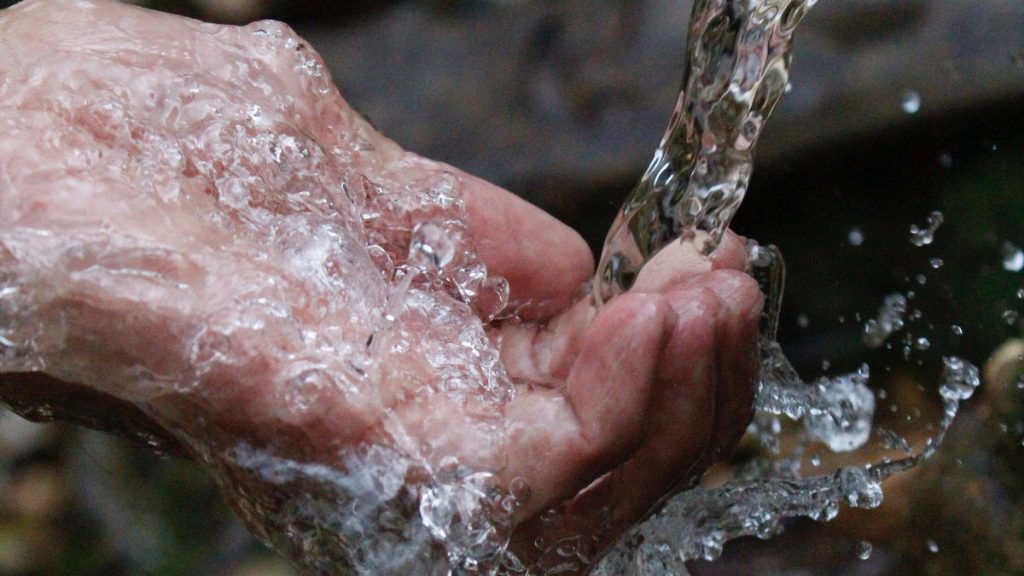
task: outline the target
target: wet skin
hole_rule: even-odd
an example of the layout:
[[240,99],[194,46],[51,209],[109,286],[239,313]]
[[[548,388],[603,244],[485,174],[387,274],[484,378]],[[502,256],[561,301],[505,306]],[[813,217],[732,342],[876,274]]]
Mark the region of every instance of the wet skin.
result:
[[[586,533],[601,535],[588,550],[596,558],[619,534],[732,447],[751,419],[757,325],[763,298],[747,273],[744,242],[731,233],[710,259],[679,243],[659,254],[629,292],[598,308],[580,289],[593,276],[593,259],[581,237],[546,213],[493,184],[402,150],[356,115],[325,79],[297,72],[293,56],[259,52],[254,29],[214,26],[104,1],[74,2],[34,0],[0,13],[0,280],[18,287],[20,316],[0,316],[0,330],[19,320],[42,327],[35,343],[43,360],[27,369],[0,363],[0,395],[23,411],[45,402],[58,416],[125,433],[144,432],[188,453],[198,445],[224,447],[243,441],[298,461],[343,466],[338,455],[347,447],[369,444],[399,446],[395,428],[432,464],[452,456],[470,467],[493,471],[501,485],[523,480],[531,491],[515,514],[511,548],[529,563],[539,553],[531,544]],[[218,177],[227,171],[210,147],[181,145],[179,157],[152,160],[151,134],[179,143],[202,142],[210,122],[182,104],[171,117],[162,101],[187,102],[194,83],[239,106],[259,105],[272,131],[299,135],[332,152],[331,169],[344,181],[388,182],[391,195],[411,194],[412,184],[450,173],[459,184],[468,245],[492,274],[506,277],[518,319],[482,324],[516,390],[514,397],[497,403],[430,394],[410,398],[404,381],[431,383],[438,377],[414,353],[382,358],[372,394],[321,393],[312,407],[297,411],[286,406],[284,366],[298,355],[330,367],[335,359],[291,336],[296,328],[316,333],[335,328],[340,343],[362,343],[383,312],[365,304],[396,281],[369,266],[367,230],[352,214],[352,200],[318,176],[280,178],[252,160],[250,186],[262,190],[240,209]],[[323,290],[274,242],[285,223],[313,215],[360,241],[332,273],[350,289],[351,303],[335,302],[326,316],[315,304]],[[287,319],[232,333],[224,342],[232,363],[199,373],[189,352],[199,334],[243,296],[291,302]],[[402,255],[409,231],[381,225],[373,242]],[[482,420],[501,429],[496,441],[480,439]],[[540,514],[560,506],[558,522],[540,522]],[[288,203],[300,185],[309,204]]]

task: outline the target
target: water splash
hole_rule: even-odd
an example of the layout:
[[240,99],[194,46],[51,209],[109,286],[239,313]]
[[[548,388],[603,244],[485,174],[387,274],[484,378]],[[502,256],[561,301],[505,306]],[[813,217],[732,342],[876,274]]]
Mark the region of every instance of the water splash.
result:
[[[801,516],[825,522],[836,517],[842,505],[863,509],[877,508],[883,501],[882,481],[917,465],[934,455],[957,415],[960,405],[971,397],[980,384],[978,368],[958,358],[945,358],[939,386],[944,408],[941,420],[921,451],[896,460],[886,459],[870,464],[843,467],[830,474],[801,476],[799,462],[805,444],[820,439],[833,448],[845,449],[847,433],[841,429],[835,436],[809,425],[790,457],[774,455],[733,471],[729,479],[717,487],[702,486],[675,496],[653,517],[630,533],[599,567],[596,573],[602,576],[644,574],[686,575],[684,561],[698,559],[713,560],[720,555],[726,542],[745,536],[768,538],[780,532],[782,520]],[[785,416],[792,419],[806,419],[827,414],[835,422],[855,422],[870,415],[865,405],[859,406],[848,398],[823,392],[821,386],[802,383],[776,346],[769,344],[762,365],[762,378],[757,400],[759,412],[751,429],[758,434],[773,437],[776,447],[782,427],[766,428],[760,425],[769,416]],[[851,399],[872,393],[866,387],[852,394]],[[648,566],[667,567],[662,571],[646,572]]]

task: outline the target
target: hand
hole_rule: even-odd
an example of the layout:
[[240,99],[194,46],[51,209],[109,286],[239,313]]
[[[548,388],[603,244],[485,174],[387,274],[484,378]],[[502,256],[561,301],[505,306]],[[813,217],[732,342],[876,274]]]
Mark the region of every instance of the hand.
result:
[[[762,298],[746,267],[744,244],[730,234],[711,260],[680,244],[661,252],[627,293],[598,308],[580,290],[594,273],[589,249],[572,230],[506,191],[445,165],[417,157],[381,136],[347,106],[330,82],[319,58],[283,25],[264,21],[240,28],[209,25],[100,0],[32,0],[0,14],[0,396],[21,407],[45,401],[56,414],[181,445],[222,479],[233,502],[256,532],[305,565],[324,570],[346,564],[402,573],[436,560],[430,551],[403,560],[367,503],[421,498],[438,494],[438,486],[482,486],[479,501],[494,492],[513,496],[491,518],[497,541],[528,566],[570,562],[581,573],[628,527],[701,472],[738,439],[751,417],[756,333]],[[366,478],[378,493],[370,499],[353,482]],[[396,473],[403,488],[385,486]]]

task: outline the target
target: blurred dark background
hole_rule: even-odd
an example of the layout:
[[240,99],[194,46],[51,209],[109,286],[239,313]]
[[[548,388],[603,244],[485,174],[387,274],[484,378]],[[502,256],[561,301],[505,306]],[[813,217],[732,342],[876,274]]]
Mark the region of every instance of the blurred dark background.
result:
[[[794,521],[783,538],[730,544],[722,562],[693,565],[694,574],[820,574],[883,575],[1024,574],[1024,393],[1021,389],[1024,276],[1014,256],[1024,245],[1024,1],[1001,0],[827,0],[814,8],[798,34],[790,91],[764,133],[750,192],[733,226],[740,233],[781,247],[790,265],[779,340],[805,378],[847,371],[866,361],[887,396],[934,413],[934,379],[942,356],[957,354],[987,368],[985,391],[956,426],[946,450],[923,469],[890,484],[882,510],[844,513],[828,526]],[[672,110],[682,68],[688,0],[436,0],[315,2],[304,0],[155,0],[142,5],[209,20],[236,23],[271,17],[288,22],[324,56],[344,96],[381,130],[408,148],[489,178],[547,209],[579,230],[597,251],[619,204],[648,162]],[[211,482],[190,464],[160,459],[102,435],[68,427],[31,425],[9,415],[0,418],[0,575],[292,574],[286,565],[261,548],[229,515]],[[867,350],[861,343],[862,326],[893,291],[912,296],[909,326],[880,350]],[[910,243],[910,226],[923,226],[932,210],[945,216],[932,244],[920,247]],[[861,561],[855,551],[861,541],[872,542],[872,557]]]

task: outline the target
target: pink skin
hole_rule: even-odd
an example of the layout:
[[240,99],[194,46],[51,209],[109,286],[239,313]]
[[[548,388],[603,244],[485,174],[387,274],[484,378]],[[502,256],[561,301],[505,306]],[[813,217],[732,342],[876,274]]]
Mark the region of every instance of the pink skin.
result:
[[[538,554],[528,543],[582,533],[599,534],[595,555],[682,483],[700,473],[739,439],[751,415],[756,333],[763,296],[747,274],[743,241],[730,233],[711,260],[680,244],[659,253],[631,291],[598,308],[576,295],[593,274],[593,260],[578,234],[505,190],[452,168],[402,151],[353,112],[326,79],[296,72],[294,54],[260,52],[253,28],[284,29],[260,22],[246,28],[213,26],[98,0],[83,2],[32,0],[0,14],[0,280],[13,277],[31,304],[31,316],[43,326],[44,374],[52,381],[67,381],[144,407],[159,425],[220,446],[243,440],[296,460],[338,464],[338,450],[361,443],[395,444],[390,429],[399,425],[436,460],[446,455],[497,474],[503,484],[522,478],[532,491],[516,514],[512,547],[526,560]],[[385,359],[374,395],[321,394],[312,408],[299,414],[282,407],[282,359],[303,356],[328,364],[334,360],[291,336],[295,328],[323,329],[314,281],[285,261],[283,250],[265,244],[287,216],[323,209],[343,227],[352,223],[335,183],[307,175],[283,179],[251,167],[266,189],[252,201],[267,207],[263,221],[248,221],[229,205],[229,190],[194,176],[196,171],[216,175],[227,168],[204,165],[212,152],[202,147],[206,122],[188,105],[162,109],[167,98],[188,102],[189,81],[234,103],[257,103],[278,132],[305,135],[336,156],[333,164],[348,183],[357,176],[401,186],[450,172],[460,181],[469,243],[491,273],[509,280],[512,304],[523,320],[485,327],[519,393],[503,404],[458,402],[438,393],[410,399],[395,382],[407,377],[432,382],[431,368],[411,355]],[[235,363],[203,373],[188,390],[140,384],[123,370],[142,365],[160,380],[183,381],[196,372],[187,348],[199,332],[239,299],[238,286],[260,287],[253,294],[295,303],[288,319],[237,332],[221,342]],[[342,329],[342,341],[363,342],[380,311],[356,301],[336,304],[329,323]],[[158,133],[187,144],[185,158],[148,163],[147,135]],[[500,422],[503,441],[487,444],[476,432],[480,421]],[[285,205],[281,190],[309,189],[309,207]],[[41,384],[39,378],[10,372],[0,380]],[[542,511],[561,506],[559,522],[539,522]],[[97,100],[123,102],[121,111],[94,106]],[[337,272],[349,282],[362,282],[356,269]],[[393,229],[383,228],[386,241],[401,245]]]

